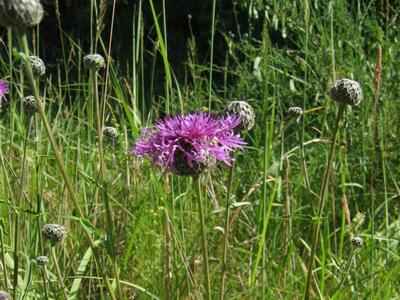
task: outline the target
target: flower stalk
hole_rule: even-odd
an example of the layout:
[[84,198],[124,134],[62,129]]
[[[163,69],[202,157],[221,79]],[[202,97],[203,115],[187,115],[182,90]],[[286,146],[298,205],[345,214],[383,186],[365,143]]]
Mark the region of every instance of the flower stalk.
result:
[[193,177],[193,181],[197,194],[198,210],[201,229],[201,240],[202,244],[203,262],[203,266],[205,285],[206,299],[211,300],[211,292],[210,277],[209,266],[208,251],[207,240],[206,229],[203,204],[201,188],[201,183],[198,176]]
[[232,190],[233,180],[234,176],[235,162],[234,158],[229,169],[227,192],[225,212],[224,234],[222,247],[221,274],[221,282],[219,298],[220,300],[224,299],[225,295],[225,283],[227,268],[227,256],[229,245],[229,234],[230,214],[230,210]]
[[340,122],[344,114],[346,108],[346,104],[340,102],[339,108],[336,119],[328,157],[328,162],[320,189],[318,209],[317,212],[316,220],[314,220],[312,231],[312,235],[311,250],[308,265],[307,278],[304,299],[310,299],[310,290],[312,277],[316,251],[317,247],[320,225],[326,200],[327,193],[331,174],[335,149],[337,138],[337,134]]

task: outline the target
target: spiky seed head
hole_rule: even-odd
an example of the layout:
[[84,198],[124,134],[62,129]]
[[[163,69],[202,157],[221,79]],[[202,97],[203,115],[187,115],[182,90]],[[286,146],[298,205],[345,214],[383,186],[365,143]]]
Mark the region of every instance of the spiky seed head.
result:
[[288,116],[291,118],[297,118],[297,119],[301,117],[303,114],[303,109],[300,107],[290,107],[288,110]]
[[110,126],[106,126],[103,130],[103,134],[107,137],[112,138],[116,138],[118,135],[118,130],[114,127]]
[[255,116],[254,111],[251,105],[246,101],[232,101],[228,106],[225,111],[225,113],[231,115],[236,116],[241,118],[241,125],[234,129],[237,131],[248,131],[252,129],[254,127],[255,123]]
[[83,61],[85,68],[89,69],[90,70],[97,70],[104,67],[105,65],[105,61],[103,57],[99,54],[89,54],[84,57]]
[[350,79],[345,78],[338,80],[335,84],[331,89],[331,97],[337,102],[353,106],[359,105],[363,99],[363,93],[359,82]]
[[10,299],[9,295],[8,293],[4,291],[0,291],[0,300],[6,300]]
[[40,23],[43,17],[43,7],[39,0],[0,0],[0,25],[7,27],[21,28],[30,27],[34,26]]
[[62,241],[66,235],[66,233],[65,229],[62,225],[56,224],[47,224],[42,227],[42,235],[53,244],[53,245]]
[[29,61],[31,65],[33,74],[35,77],[39,77],[44,75],[46,71],[46,68],[44,63],[42,59],[37,56],[29,56]]
[[47,264],[49,260],[47,256],[39,256],[35,259],[36,263],[40,266],[43,266],[47,265]]
[[37,102],[34,96],[30,95],[29,95],[22,100],[23,106],[26,112],[31,115],[38,112],[38,107]]
[[356,236],[354,237],[353,237],[351,241],[353,245],[353,246],[357,247],[361,247],[363,245],[363,241],[361,237],[357,236]]

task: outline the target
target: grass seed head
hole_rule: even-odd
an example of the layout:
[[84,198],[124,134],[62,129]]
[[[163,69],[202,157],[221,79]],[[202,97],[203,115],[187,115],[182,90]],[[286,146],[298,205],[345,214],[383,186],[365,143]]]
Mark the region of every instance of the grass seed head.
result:
[[43,17],[43,7],[39,0],[0,0],[0,25],[7,27],[21,28],[30,27],[34,26],[40,23]]
[[254,127],[255,123],[255,114],[252,106],[246,101],[232,101],[228,106],[225,111],[227,114],[239,117],[241,118],[241,125],[236,128],[236,130],[241,131],[248,131],[252,129]]
[[38,107],[37,102],[34,96],[30,95],[26,97],[22,100],[23,107],[27,114],[31,115],[38,112]]
[[61,225],[57,224],[47,224],[42,227],[42,235],[54,245],[60,242],[65,238],[66,234],[65,228]]
[[47,264],[49,260],[47,256],[39,256],[35,259],[36,263],[40,266],[43,266],[47,265]]
[[104,67],[105,65],[105,61],[103,57],[99,54],[89,54],[84,57],[83,61],[85,68],[89,69],[90,70],[97,70]]
[[335,84],[331,89],[331,97],[337,102],[353,106],[359,105],[363,99],[363,93],[360,84],[356,81],[346,78],[338,80]]
[[353,237],[351,241],[353,246],[357,247],[361,247],[363,245],[363,241],[361,237],[358,236],[354,236],[356,237]]

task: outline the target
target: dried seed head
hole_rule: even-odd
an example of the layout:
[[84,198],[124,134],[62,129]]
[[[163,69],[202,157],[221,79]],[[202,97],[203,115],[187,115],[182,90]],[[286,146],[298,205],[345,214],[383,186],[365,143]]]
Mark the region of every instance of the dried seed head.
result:
[[47,265],[47,264],[49,260],[47,256],[39,256],[35,259],[36,263],[40,266],[43,266]]
[[255,123],[255,116],[254,111],[252,107],[248,102],[244,101],[232,101],[225,110],[225,113],[230,115],[237,116],[241,118],[241,125],[236,129],[239,131],[248,131],[252,129],[254,127]]
[[287,112],[289,117],[292,118],[294,118],[299,119],[303,114],[303,109],[300,107],[290,107]]
[[104,67],[105,65],[105,61],[103,57],[101,55],[97,54],[89,54],[84,57],[83,61],[85,68],[86,68],[90,70],[97,70]]
[[351,241],[353,245],[353,246],[357,247],[361,247],[363,245],[363,241],[360,237],[356,236],[354,237],[353,237]]
[[331,89],[331,97],[336,101],[345,104],[353,106],[360,104],[363,98],[363,93],[360,84],[356,81],[345,78],[338,80],[335,84]]
[[103,134],[107,137],[112,138],[116,138],[118,135],[118,131],[115,127],[109,126],[108,126],[103,129]]
[[34,26],[40,23],[42,19],[43,15],[43,9],[42,5],[39,0],[0,0],[0,25],[7,27],[11,27],[22,28]]
[[37,102],[34,96],[31,95],[26,97],[22,100],[23,106],[26,112],[30,115],[31,115],[38,112],[38,107]]
[[42,227],[42,235],[52,243],[53,245],[57,243],[62,241],[66,235],[66,233],[65,229],[62,225],[56,224],[47,224]]
[[4,291],[0,291],[0,300],[6,300],[10,299],[9,295],[8,293]]
[[33,75],[37,77],[43,76],[45,74],[46,70],[45,64],[44,63],[42,59],[37,56],[29,56],[29,60],[32,68]]

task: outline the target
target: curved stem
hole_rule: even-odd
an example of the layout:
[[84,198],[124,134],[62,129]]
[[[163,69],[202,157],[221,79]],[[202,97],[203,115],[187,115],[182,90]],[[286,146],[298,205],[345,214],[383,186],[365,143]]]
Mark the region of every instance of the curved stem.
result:
[[208,254],[207,241],[205,221],[204,214],[203,202],[201,194],[201,185],[200,181],[198,177],[194,177],[194,183],[196,186],[198,209],[199,216],[201,228],[201,239],[202,243],[203,261],[203,265],[205,281],[206,298],[207,300],[211,300],[211,294],[209,265]]
[[304,296],[304,299],[308,300],[310,297],[310,291],[313,269],[317,245],[321,219],[322,217],[327,193],[329,184],[330,178],[332,171],[333,160],[339,125],[341,119],[344,113],[346,106],[345,104],[340,104],[336,119],[328,158],[328,162],[323,179],[320,190],[319,202],[317,216],[316,220],[314,220],[312,231],[312,235],[311,250],[308,265],[307,278]]

